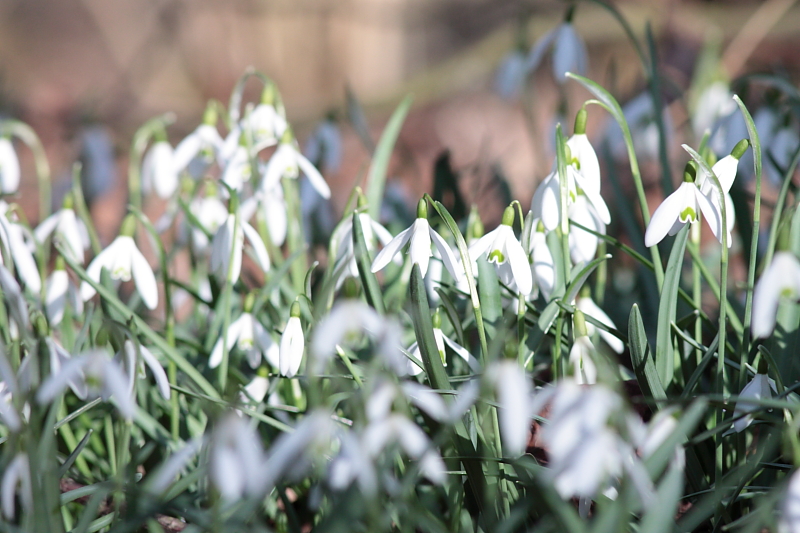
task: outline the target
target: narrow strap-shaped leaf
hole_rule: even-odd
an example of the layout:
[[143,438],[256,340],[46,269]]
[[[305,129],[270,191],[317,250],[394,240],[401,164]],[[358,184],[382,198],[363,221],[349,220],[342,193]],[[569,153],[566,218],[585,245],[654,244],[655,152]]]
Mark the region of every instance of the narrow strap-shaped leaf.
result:
[[383,198],[385,184],[390,158],[397,139],[413,100],[413,96],[407,95],[395,110],[385,128],[376,147],[366,182],[367,196],[370,217],[374,220],[378,220]]
[[671,339],[671,322],[675,319],[679,286],[685,249],[690,225],[686,224],[678,233],[673,244],[672,250],[666,268],[659,306],[655,355],[655,366],[662,383],[665,388],[671,383],[673,375],[673,349]]
[[363,285],[364,293],[368,303],[380,314],[385,314],[385,309],[381,289],[379,284],[374,274],[371,270],[372,259],[366,246],[363,230],[359,217],[359,213],[356,210],[352,215],[352,233],[354,252],[360,277]]
[[62,478],[72,466],[82,451],[88,443],[93,432],[93,428],[89,428],[85,435],[59,468],[58,473],[58,479]]
[[645,395],[659,403],[666,400],[667,396],[660,378],[652,359],[640,311],[638,305],[634,304],[631,310],[628,326],[628,337],[633,369],[640,387]]
[[478,271],[480,282],[478,286],[485,327],[489,338],[494,338],[496,329],[503,314],[502,301],[500,290],[500,283],[495,269],[483,256],[477,260]]

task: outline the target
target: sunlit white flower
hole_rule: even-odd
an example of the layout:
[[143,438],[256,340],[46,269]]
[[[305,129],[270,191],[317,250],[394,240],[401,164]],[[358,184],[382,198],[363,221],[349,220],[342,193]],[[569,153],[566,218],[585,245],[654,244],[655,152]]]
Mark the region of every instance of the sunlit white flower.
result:
[[0,193],[7,194],[16,192],[19,186],[20,180],[20,166],[18,158],[10,139],[3,136],[0,140]]
[[[576,306],[583,314],[592,318],[611,329],[616,329],[615,325],[608,315],[596,304],[588,294],[584,294],[576,299]],[[595,327],[593,323],[586,321],[587,334],[591,337],[597,331],[602,339],[617,353],[621,354],[624,350],[624,343],[617,337],[604,329]]]
[[757,373],[740,393],[734,412],[734,419],[739,418],[734,423],[734,428],[736,432],[742,432],[752,423],[753,419],[751,413],[759,409],[759,405],[747,401],[747,399],[752,399],[759,400],[772,398],[772,391],[776,389],[775,382],[765,374]]
[[70,359],[61,367],[59,371],[52,374],[43,382],[37,393],[36,398],[40,404],[48,404],[61,394],[72,381],[79,381],[85,387],[87,400],[100,397],[107,402],[112,396],[121,415],[130,420],[134,417],[136,407],[134,399],[129,386],[129,380],[118,364],[104,352],[100,350],[94,350]]
[[[578,195],[583,195],[587,203],[591,205],[600,221],[604,224],[610,223],[610,213],[607,206],[600,193],[599,181],[595,177],[587,178],[578,171],[576,162],[571,159],[571,152],[567,152],[568,163],[566,170],[568,194],[567,203],[568,208],[577,201]],[[540,184],[537,188],[532,199],[531,208],[534,217],[540,219],[547,231],[552,231],[559,225],[561,218],[561,192],[558,172],[554,170]]]
[[[134,284],[146,307],[150,309],[155,309],[158,303],[158,289],[154,273],[147,260],[137,247],[132,236],[135,226],[135,219],[133,215],[129,215],[123,223],[120,235],[105,249],[92,260],[86,271],[88,277],[99,284],[102,268],[108,270],[110,277],[115,280],[130,281],[133,277]],[[84,281],[80,289],[81,297],[85,302],[92,297],[96,291],[90,284]]]
[[278,182],[268,189],[265,188],[265,181],[262,180],[261,185],[252,196],[242,203],[240,214],[243,220],[249,220],[259,209],[266,221],[270,239],[277,246],[281,246],[284,242],[287,234],[288,222],[287,210],[282,185]]
[[8,205],[0,199],[0,242],[6,248],[14,263],[17,274],[27,288],[37,294],[41,289],[41,280],[38,268],[31,249],[26,241],[26,235],[30,236],[29,230],[19,223],[8,218]]
[[228,415],[216,424],[211,436],[209,462],[209,477],[225,502],[234,502],[246,496],[252,496],[259,493],[260,476],[264,460],[264,455],[260,440],[253,427],[246,420],[234,415]]
[[523,368],[515,360],[503,359],[495,363],[486,370],[486,378],[496,393],[498,404],[498,418],[505,456],[518,456],[525,452],[530,431],[531,419],[530,384]]
[[[265,246],[259,234],[251,225],[237,217],[234,213],[229,212],[226,220],[218,229],[212,240],[211,249],[210,267],[216,276],[218,280],[222,281],[226,279],[232,283],[238,281],[241,271],[243,250],[245,238],[249,243],[259,266],[265,273],[270,269],[271,263]],[[229,211],[235,211],[235,202],[232,202]]]
[[533,283],[531,269],[527,254],[514,234],[512,226],[514,221],[515,215],[513,206],[508,206],[504,213],[502,223],[494,230],[483,236],[469,247],[469,253],[474,262],[479,256],[485,256],[489,262],[495,264],[500,280],[508,286],[515,286],[524,295],[530,294],[533,288]]
[[243,389],[241,396],[242,401],[247,402],[254,401],[257,403],[261,403],[266,396],[269,389],[269,381],[266,368],[262,366],[250,382]]
[[[687,223],[694,223],[698,221],[701,211],[717,239],[721,240],[720,223],[721,215],[693,181],[684,181],[679,188],[666,198],[654,213],[645,233],[645,244],[649,247],[658,244],[667,234],[674,235]],[[729,247],[732,241],[728,240]]]
[[16,496],[19,488],[20,501],[25,512],[32,512],[34,504],[31,477],[28,455],[24,453],[18,453],[8,465],[0,483],[0,499],[3,515],[10,520],[15,519]]
[[282,177],[295,179],[299,177],[302,170],[312,185],[323,198],[330,198],[330,190],[325,180],[313,164],[297,150],[294,142],[286,142],[282,141],[268,162],[264,174],[264,187],[269,189],[279,182]]
[[[229,327],[227,333],[227,349],[231,350],[235,344],[246,355],[248,362],[252,368],[257,368],[261,362],[262,357],[274,368],[279,368],[279,348],[263,325],[249,312],[243,312]],[[223,336],[220,336],[212,351],[209,361],[209,366],[214,369],[222,362],[223,354]]]
[[252,112],[246,116],[243,122],[245,128],[249,129],[253,136],[254,150],[259,151],[264,148],[275,145],[282,138],[288,127],[288,124],[284,116],[270,103],[262,102],[254,108]]
[[774,331],[779,303],[783,300],[795,302],[800,298],[800,260],[790,252],[780,251],[775,253],[773,260],[763,273],[755,287],[752,312],[752,333],[754,338],[766,338]]
[[[731,233],[735,223],[735,214],[734,205],[729,193],[736,176],[739,161],[749,146],[749,140],[740,140],[730,154],[717,161],[712,167],[712,171],[719,182],[724,194],[725,199],[728,245],[731,246]],[[712,205],[721,216],[721,206],[718,188],[711,177],[702,172],[697,177],[696,184],[703,194],[710,200]]]
[[[447,367],[446,352],[445,345],[467,362],[473,370],[479,371],[480,367],[479,363],[469,351],[454,341],[442,332],[441,327],[441,317],[438,308],[432,318],[434,337],[437,349],[442,361],[443,365]],[[407,360],[408,374],[413,375],[419,375],[424,369],[411,360]],[[408,348],[408,352],[412,354],[418,361],[422,361],[421,349],[416,341]]]
[[346,347],[351,348],[361,346],[367,338],[374,344],[374,353],[382,358],[390,368],[402,375],[406,374],[406,360],[401,351],[401,330],[396,321],[383,317],[362,300],[344,299],[336,303],[328,316],[323,318],[315,329],[310,348],[315,360],[310,370],[314,373],[321,372],[329,358],[335,354],[338,349]]
[[589,337],[584,335],[576,338],[570,350],[569,362],[573,370],[576,383],[581,384],[593,384],[597,382],[597,368],[593,360],[596,355],[596,350]]
[[545,299],[549,300],[555,285],[555,266],[552,254],[547,244],[544,226],[539,219],[534,219],[531,226],[531,235],[529,241],[529,247],[530,265],[534,287],[533,297],[538,296],[539,290]]
[[176,146],[173,156],[174,171],[179,174],[185,170],[191,175],[197,179],[201,174],[211,164],[221,148],[223,141],[216,128],[212,123],[208,123],[204,122],[188,135]]
[[226,220],[228,216],[228,210],[217,195],[214,187],[209,187],[204,196],[193,199],[190,204],[190,209],[199,224],[202,225],[202,229],[197,227],[191,227],[191,237],[193,250],[197,253],[203,253],[207,251],[210,243],[207,234],[215,235],[219,228]]
[[298,302],[293,302],[290,312],[290,315],[281,338],[279,354],[279,369],[281,375],[290,378],[296,375],[300,367],[304,352],[305,342],[302,324],[300,320],[300,307]]
[[144,157],[142,171],[142,188],[145,193],[154,192],[161,198],[165,199],[171,197],[178,187],[179,182],[178,177],[178,170],[175,165],[173,147],[165,140],[157,140],[150,148]]
[[75,212],[72,208],[72,200],[70,194],[64,204],[66,205],[59,210],[42,221],[34,231],[34,235],[37,241],[43,243],[51,233],[62,243],[64,249],[76,263],[83,264],[84,260],[84,251],[89,245],[88,233],[82,221],[77,218]]
[[601,180],[599,162],[596,154],[585,132],[585,126],[587,118],[587,113],[583,107],[578,113],[576,117],[575,134],[567,140],[566,145],[570,150],[571,159],[570,163],[574,165],[583,178],[582,185],[585,189],[590,189],[596,194],[600,194]]
[[[599,242],[599,237],[570,223],[569,240],[570,257],[575,264],[591,261],[595,258]],[[606,234],[606,225],[602,220],[592,204],[587,199],[585,195],[578,195],[576,199],[569,207],[568,212],[569,219],[589,229],[601,234]]]
[[[338,225],[332,236],[332,241],[337,244],[336,258],[337,268],[342,269],[342,275],[338,280],[343,281],[346,275],[353,277],[359,276],[355,254],[353,231],[353,215],[345,217],[342,223]],[[384,247],[392,241],[392,235],[379,223],[372,219],[368,213],[360,212],[357,216],[363,234],[366,247],[369,252],[374,250],[378,241]]]
[[79,314],[83,312],[83,301],[80,297],[79,290],[70,279],[61,260],[48,278],[45,285],[45,311],[48,321],[52,327],[61,323],[68,300],[74,310]]
[[371,270],[375,273],[386,267],[396,254],[409,244],[408,254],[412,264],[419,264],[421,276],[426,276],[431,255],[431,242],[439,250],[444,264],[455,280],[461,277],[454,254],[449,246],[439,233],[432,229],[427,219],[427,202],[423,199],[418,202],[416,221],[411,226],[397,235],[378,253],[373,262]]
[[304,154],[308,160],[321,166],[325,171],[334,173],[338,172],[342,158],[342,141],[341,132],[334,119],[328,118],[320,123],[305,143]]
[[156,382],[157,388],[164,399],[169,400],[171,393],[169,381],[164,369],[157,359],[148,348],[143,345],[134,343],[131,339],[126,339],[123,346],[123,359],[126,366],[130,393],[134,394],[135,383],[137,376],[144,377],[144,369],[145,365],[150,369]]

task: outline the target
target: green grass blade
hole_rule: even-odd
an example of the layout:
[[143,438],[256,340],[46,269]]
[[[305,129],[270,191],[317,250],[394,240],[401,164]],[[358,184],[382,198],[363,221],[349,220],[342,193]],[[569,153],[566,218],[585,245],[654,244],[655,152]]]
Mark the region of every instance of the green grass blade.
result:
[[690,227],[688,223],[678,232],[668,261],[661,293],[658,316],[655,355],[655,365],[660,379],[665,388],[671,383],[674,369],[670,323],[675,319],[679,286],[685,249]]
[[359,217],[359,213],[356,210],[352,215],[352,234],[355,257],[365,296],[368,302],[379,314],[385,314],[385,308],[381,288],[374,274],[371,269],[372,259],[366,246],[363,230]]
[[382,203],[388,168],[391,155],[402,126],[412,103],[413,98],[410,94],[398,105],[385,128],[376,147],[368,175],[366,184],[369,215],[374,220],[378,220]]

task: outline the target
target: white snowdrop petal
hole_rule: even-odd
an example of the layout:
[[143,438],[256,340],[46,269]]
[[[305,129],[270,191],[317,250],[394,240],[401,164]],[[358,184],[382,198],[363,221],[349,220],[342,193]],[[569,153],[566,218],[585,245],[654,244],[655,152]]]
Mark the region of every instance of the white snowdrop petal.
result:
[[151,310],[155,309],[158,303],[158,289],[154,273],[148,262],[140,251],[134,245],[131,251],[131,269],[135,285],[146,307]]
[[392,259],[403,247],[411,238],[414,226],[411,226],[397,235],[378,253],[373,262],[371,270],[374,274],[386,267]]

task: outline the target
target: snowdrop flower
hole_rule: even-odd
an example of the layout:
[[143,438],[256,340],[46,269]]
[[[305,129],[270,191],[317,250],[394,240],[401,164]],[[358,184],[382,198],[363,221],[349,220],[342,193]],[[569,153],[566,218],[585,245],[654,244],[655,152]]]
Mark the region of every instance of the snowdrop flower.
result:
[[[653,215],[645,233],[645,244],[649,247],[658,244],[667,234],[674,235],[687,223],[696,223],[699,219],[699,214],[702,212],[717,239],[721,241],[720,223],[721,215],[710,201],[700,190],[694,180],[695,170],[692,162],[688,163],[684,172],[684,180],[678,189],[668,196],[656,210]],[[729,247],[732,241],[728,240]]]
[[241,208],[240,213],[243,220],[249,220],[259,209],[266,221],[270,239],[276,246],[280,246],[284,243],[287,234],[288,222],[287,210],[282,186],[280,182],[274,184],[271,188],[267,188],[263,179],[261,185],[256,191],[254,195],[244,201]]
[[531,228],[531,235],[529,241],[529,253],[531,265],[530,266],[535,289],[532,295],[535,298],[540,290],[545,300],[549,300],[555,285],[555,266],[552,254],[547,244],[544,225],[539,219],[534,219]]
[[305,341],[304,337],[303,328],[300,319],[300,308],[299,304],[296,300],[292,305],[290,311],[290,315],[281,338],[279,354],[279,369],[281,375],[290,378],[294,377],[297,373],[300,367],[302,361]]
[[203,253],[207,251],[210,243],[207,234],[214,235],[226,220],[228,216],[228,210],[218,196],[216,185],[212,182],[208,182],[203,197],[196,198],[192,200],[189,207],[193,215],[202,227],[191,227],[191,237],[193,250],[197,253]]
[[[149,309],[155,309],[158,303],[158,290],[154,273],[147,260],[137,247],[133,238],[136,225],[135,215],[129,213],[124,220],[119,235],[108,247],[95,257],[89,265],[86,272],[88,277],[99,284],[102,269],[107,269],[111,278],[115,280],[128,281],[132,278],[145,306]],[[85,301],[89,300],[96,292],[93,286],[84,281],[80,289],[81,298]]]
[[289,127],[285,115],[285,111],[279,97],[276,86],[269,82],[263,89],[260,102],[242,121],[242,126],[252,134],[255,151],[277,144]]
[[504,99],[513,99],[517,97],[521,91],[524,81],[528,74],[528,68],[527,55],[521,49],[515,49],[506,55],[497,71],[494,82],[495,91]]
[[373,262],[371,270],[375,273],[385,268],[395,255],[401,251],[405,245],[409,244],[409,254],[412,264],[419,264],[421,276],[426,276],[431,255],[431,242],[437,248],[441,255],[443,263],[455,280],[460,279],[461,275],[458,270],[456,259],[450,247],[437,231],[432,229],[427,219],[427,202],[422,198],[418,203],[417,210],[417,217],[412,226],[403,231],[396,236],[378,253]]
[[758,410],[759,406],[745,400],[750,399],[760,400],[772,398],[772,391],[777,389],[774,381],[767,376],[765,368],[762,374],[761,367],[758,372],[740,393],[734,412],[734,428],[737,433],[744,431],[753,421],[753,416],[749,414]]
[[238,201],[235,195],[230,200],[227,218],[214,235],[211,246],[210,268],[220,282],[227,279],[234,285],[238,280],[241,272],[243,247],[245,239],[249,242],[258,264],[264,272],[268,271],[271,265],[268,253],[259,234],[251,225],[237,217]]
[[765,338],[772,334],[775,327],[777,311],[781,301],[786,300],[794,302],[800,299],[800,260],[789,251],[777,251],[769,266],[765,269],[754,290],[752,316],[752,333],[754,338]]
[[[660,135],[651,94],[646,90],[626,103],[622,108],[623,114],[630,130],[635,153],[640,160],[647,159],[654,160],[659,157],[660,141]],[[616,121],[610,121],[606,129],[606,136],[609,140],[614,158],[621,162],[627,161],[628,151],[621,129]],[[667,145],[669,145],[673,130],[671,116],[666,107],[662,111],[662,119],[664,123],[667,136]]]
[[0,381],[0,424],[4,425],[12,432],[18,432],[22,427],[20,416],[17,412],[13,404],[13,394],[10,387],[4,381]]
[[[242,190],[245,182],[249,181],[252,175],[252,169],[250,157],[244,145],[236,144],[229,157],[221,156],[224,166],[221,181],[237,192]],[[236,135],[237,137],[241,135],[239,131],[232,131],[229,135],[229,137]]]
[[515,217],[514,206],[508,206],[504,212],[502,222],[496,229],[485,235],[469,247],[470,256],[474,262],[479,256],[485,256],[489,262],[495,264],[500,280],[508,286],[515,286],[524,295],[529,295],[533,288],[531,268],[527,255],[515,235],[512,227]]
[[567,12],[564,22],[558,27],[550,31],[544,36],[532,47],[527,60],[527,69],[529,73],[535,70],[543,58],[547,50],[552,44],[553,48],[552,64],[553,76],[558,83],[563,84],[566,80],[566,72],[585,74],[588,62],[588,56],[585,45],[573,26],[572,21],[575,7],[571,7]]
[[[347,274],[352,277],[358,277],[359,275],[355,254],[353,231],[353,216],[349,215],[337,226],[332,235],[332,241],[336,247],[336,266],[343,269],[337,285],[341,284]],[[385,247],[392,241],[392,236],[386,228],[376,221],[365,211],[359,211],[356,217],[361,227],[367,251],[373,251],[376,246],[376,241]],[[367,200],[359,193],[358,202],[358,210],[364,209]]]
[[527,446],[531,423],[530,419],[531,395],[530,384],[524,371],[515,360],[503,359],[492,364],[486,371],[486,379],[497,395],[499,424],[505,455],[511,457],[523,454]]
[[176,479],[181,472],[186,468],[188,462],[198,454],[203,444],[203,437],[195,437],[187,442],[185,445],[173,453],[152,471],[147,475],[142,484],[144,489],[151,494],[156,496],[163,495]]
[[16,326],[26,328],[29,324],[29,310],[21,289],[19,285],[9,270],[4,267],[0,261],[0,288],[2,291],[2,295],[8,305],[9,312],[12,324],[16,324]]
[[[735,221],[734,205],[729,193],[736,175],[739,161],[749,146],[749,142],[746,138],[737,143],[732,152],[715,163],[711,170],[717,178],[725,195],[726,214],[727,218],[728,245],[731,246],[731,234]],[[696,183],[701,192],[709,199],[717,212],[721,213],[721,206],[718,188],[711,177],[702,172],[697,178]]]
[[596,350],[588,336],[586,324],[583,314],[580,310],[576,310],[573,316],[575,338],[570,351],[569,361],[571,366],[573,367],[575,382],[579,384],[593,384],[597,383],[597,367],[593,360],[596,356]]
[[55,268],[48,279],[45,285],[45,311],[48,321],[51,326],[57,326],[62,321],[67,301],[78,314],[83,313],[83,301],[80,297],[79,290],[72,282],[64,267],[64,262],[63,258],[59,256],[56,260]]
[[15,516],[15,503],[18,485],[19,489],[20,500],[24,511],[29,512],[33,511],[34,503],[29,462],[27,454],[19,452],[9,464],[0,483],[0,501],[2,508],[2,513],[8,520],[14,520]]
[[27,288],[37,294],[41,289],[41,280],[36,262],[29,246],[26,241],[27,228],[8,218],[9,205],[0,199],[0,241],[6,249],[14,262],[17,274]]
[[[445,345],[467,362],[473,370],[480,371],[480,365],[472,354],[466,349],[458,344],[443,333],[441,329],[441,317],[439,309],[436,309],[432,318],[434,337],[438,352],[441,358],[443,365],[447,366]],[[406,350],[413,355],[417,360],[422,361],[421,351],[416,341]],[[408,374],[413,375],[418,375],[424,370],[411,360],[408,360]]]
[[362,344],[366,335],[374,344],[375,353],[382,357],[389,367],[402,375],[406,374],[406,359],[400,351],[400,342],[401,330],[399,325],[394,321],[381,316],[371,307],[362,300],[347,298],[336,303],[328,316],[322,319],[314,332],[310,351],[314,356],[312,373],[321,372],[329,358],[342,347]]
[[173,147],[166,141],[163,131],[144,156],[142,172],[142,188],[145,193],[155,192],[162,199],[170,198],[175,192],[179,186],[178,171],[175,165]]
[[[595,258],[599,241],[597,236],[571,224],[569,232],[569,243],[570,257],[575,264],[591,261]],[[585,195],[578,195],[576,199],[568,208],[569,219],[600,234],[606,234],[606,225],[602,220],[594,207],[587,199]]]
[[[579,295],[576,301],[576,308],[581,311],[584,315],[587,315],[608,327],[612,329],[616,329],[615,325],[608,315],[595,303],[589,295],[588,291],[586,291]],[[601,328],[597,328],[589,322],[585,322],[588,337],[592,337],[596,330],[602,339],[617,353],[621,354],[624,350],[624,343],[617,337],[611,333]]]
[[[258,367],[258,369],[256,374],[250,382],[244,387],[240,397],[243,402],[249,402],[254,401],[257,403],[261,403],[266,396],[269,388],[268,371],[265,366]],[[279,365],[273,365],[277,368]]]
[[583,189],[589,189],[596,194],[600,194],[601,180],[599,162],[596,154],[585,132],[587,118],[588,114],[585,108],[581,108],[577,114],[574,127],[574,135],[567,140],[566,145],[570,150],[571,160],[567,162],[572,164],[583,178],[582,183]]
[[84,260],[84,251],[89,245],[88,234],[83,222],[78,219],[73,208],[73,201],[72,194],[68,193],[65,197],[62,209],[43,220],[34,231],[34,236],[38,242],[43,243],[49,235],[54,234],[63,244],[64,249],[76,263],[83,264]]
[[299,152],[294,141],[286,138],[290,135],[284,135],[277,149],[268,162],[264,174],[264,187],[269,189],[279,182],[282,177],[297,179],[302,171],[319,194],[326,199],[330,198],[330,189],[321,174],[309,160]]
[[794,154],[800,145],[800,137],[795,130],[796,126],[790,125],[782,128],[777,131],[769,144],[762,141],[762,146],[768,146],[769,153],[772,157],[765,157],[765,166],[771,181],[777,185],[782,184],[784,177],[785,169],[788,169]]
[[251,425],[245,420],[230,413],[217,424],[212,432],[210,445],[209,468],[209,477],[223,499],[227,502],[234,502],[246,496],[252,496],[260,493],[259,486],[259,479],[264,460],[264,455],[260,439]]
[[104,352],[100,350],[93,350],[82,355],[70,359],[56,372],[52,374],[43,382],[36,395],[36,399],[39,404],[48,404],[61,394],[70,383],[77,381],[86,392],[86,399],[91,399],[99,397],[106,401],[113,397],[119,411],[126,419],[130,420],[134,417],[136,408],[135,401],[129,386],[129,380],[119,365]]
[[779,533],[797,533],[800,529],[800,470],[795,470],[790,477],[784,498],[780,505],[781,514],[778,523],[778,529]]
[[[251,314],[254,301],[254,294],[250,293],[246,298],[244,306],[244,312],[229,326],[226,337],[227,341],[227,349],[230,350],[235,344],[244,352],[251,367],[255,369],[260,365],[262,357],[274,368],[279,368],[279,348],[263,325]],[[209,361],[209,366],[214,369],[222,362],[223,354],[223,336],[220,336],[212,351]]]
[[692,125],[696,138],[701,138],[706,130],[713,132],[710,142],[712,147],[718,154],[721,149],[720,142],[724,140],[724,132],[718,128],[714,130],[715,125],[719,126],[736,112],[738,108],[727,83],[723,81],[717,81],[704,88],[697,99],[692,116]]
[[5,194],[10,194],[18,191],[20,180],[20,164],[12,143],[10,139],[3,136],[0,140],[0,193]]
[[305,157],[310,161],[322,167],[328,172],[336,173],[340,169],[342,158],[342,140],[340,130],[334,118],[329,117],[318,125],[306,142],[304,149]]
[[217,121],[217,115],[216,108],[210,104],[205,110],[202,123],[179,143],[174,150],[173,161],[175,172],[180,173],[186,170],[196,179],[212,163],[217,154],[221,149],[223,141],[215,125]]
[[165,371],[157,359],[148,348],[143,345],[135,343],[131,339],[126,339],[123,345],[122,354],[118,354],[118,356],[124,355],[124,360],[127,368],[129,389],[132,396],[135,391],[135,382],[137,375],[144,377],[144,365],[150,368],[156,382],[156,385],[160,393],[165,400],[170,400],[171,392],[169,381]]

